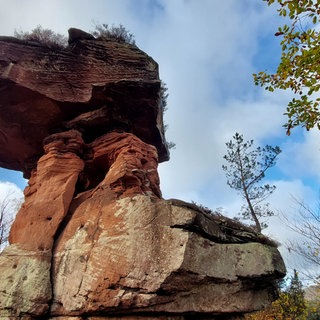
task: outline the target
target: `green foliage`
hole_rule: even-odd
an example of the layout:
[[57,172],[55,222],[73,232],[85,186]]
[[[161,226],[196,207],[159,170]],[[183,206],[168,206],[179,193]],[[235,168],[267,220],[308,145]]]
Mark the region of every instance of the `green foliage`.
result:
[[167,100],[169,95],[168,93],[168,89],[166,83],[165,84],[162,80],[161,82],[160,89],[160,99],[161,97],[163,111],[166,111],[167,109]]
[[294,270],[294,274],[291,278],[290,283],[288,289],[281,293],[278,300],[275,302],[275,306],[278,307],[279,312],[282,316],[282,319],[290,319],[305,320],[307,315],[307,305],[304,296],[304,292],[303,287],[298,275],[298,271]]
[[125,42],[130,44],[135,45],[134,35],[127,30],[121,23],[118,27],[114,26],[110,27],[109,26],[108,24],[100,24],[95,26],[95,30],[91,32],[93,36],[94,36],[98,39],[114,39],[121,42]]
[[319,108],[320,98],[313,95],[320,90],[320,48],[319,44],[320,40],[320,33],[314,26],[319,22],[320,6],[320,0],[292,0],[288,1],[280,0],[264,0],[270,5],[276,2],[280,5],[278,12],[280,16],[290,20],[290,24],[286,24],[279,28],[275,35],[282,37],[281,45],[282,53],[279,65],[275,74],[269,74],[265,72],[260,72],[253,75],[255,84],[259,85],[272,92],[276,89],[289,89],[293,91],[295,96],[288,104],[287,109],[285,113],[288,117],[288,122],[284,125],[287,129],[287,134],[290,134],[291,129],[297,126],[303,126],[308,130],[314,127],[320,128],[320,113]]
[[273,212],[269,208],[269,204],[265,202],[266,198],[274,192],[276,186],[267,184],[261,184],[261,181],[265,176],[266,171],[275,165],[277,157],[281,151],[279,147],[274,147],[267,145],[263,148],[259,147],[253,149],[253,140],[245,141],[244,142],[243,135],[236,133],[233,137],[233,139],[226,143],[227,149],[227,154],[223,157],[229,164],[229,166],[223,165],[222,168],[226,172],[227,182],[230,187],[238,191],[242,196],[245,202],[240,213],[244,219],[249,219],[254,221],[256,230],[261,233],[262,228],[266,227],[265,223],[259,221],[259,218],[264,217],[272,216]]
[[247,316],[246,319],[249,320],[311,320],[314,314],[310,309],[305,299],[303,287],[296,270],[294,270],[294,274],[291,278],[288,288],[279,293],[279,298],[271,304],[272,305],[263,310]]
[[320,318],[320,302],[318,298],[318,301],[309,302],[307,305],[307,315],[306,319],[309,320],[319,320]]
[[[168,93],[168,89],[165,83],[161,80],[160,87],[160,97],[161,101],[162,109],[163,112],[167,111],[167,100],[169,95]],[[168,149],[175,149],[176,145],[175,143],[171,141],[167,141],[167,145]],[[164,131],[166,132],[168,128],[168,126],[166,123],[164,126]]]
[[47,46],[48,47],[54,49],[61,49],[66,47],[67,45],[67,38],[64,36],[58,33],[56,33],[49,29],[43,29],[39,24],[37,27],[30,32],[26,32],[20,31],[15,30],[14,35],[16,38],[24,40],[37,42]]

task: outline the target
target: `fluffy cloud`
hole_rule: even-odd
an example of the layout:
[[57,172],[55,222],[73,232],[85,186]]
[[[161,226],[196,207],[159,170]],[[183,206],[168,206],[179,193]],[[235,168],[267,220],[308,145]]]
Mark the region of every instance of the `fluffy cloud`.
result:
[[318,184],[320,180],[320,137],[319,132],[315,130],[311,130],[310,132],[305,132],[296,140],[291,139],[287,141],[283,145],[284,152],[279,162],[280,169],[289,177],[294,177],[299,176],[303,178],[308,179],[312,178],[312,180]]

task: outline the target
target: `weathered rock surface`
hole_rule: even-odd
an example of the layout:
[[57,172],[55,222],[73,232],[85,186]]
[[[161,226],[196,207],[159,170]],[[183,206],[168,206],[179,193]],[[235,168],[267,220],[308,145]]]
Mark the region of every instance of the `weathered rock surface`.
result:
[[163,134],[161,98],[157,65],[152,59],[135,47],[114,41],[99,41],[78,30],[73,30],[69,48],[58,51],[33,43],[0,37],[0,166],[20,170],[30,177],[28,186],[25,190],[25,202],[20,210],[10,231],[10,245],[0,254],[0,319],[100,320],[105,319],[145,320],[150,319],[240,319],[242,314],[262,308],[275,299],[275,281],[285,275],[285,267],[276,246],[269,239],[225,217],[210,215],[195,205],[178,200],[162,200],[157,166],[159,162],[169,158]]
[[51,261],[51,251],[33,251],[25,249],[18,244],[12,244],[1,252],[0,259],[0,319],[20,319],[20,317],[27,319],[34,316],[43,316],[47,314],[49,310],[49,304],[52,298],[52,287],[50,279]]
[[[54,252],[53,272],[55,281],[53,285],[53,300],[51,308],[51,315],[76,315],[100,313],[137,313],[142,312],[187,314],[192,312],[203,313],[235,313],[258,309],[271,302],[274,296],[273,280],[285,273],[283,262],[275,246],[254,242],[242,243],[247,236],[245,231],[233,230],[228,226],[221,226],[212,218],[192,209],[175,205],[171,202],[142,195],[124,198],[111,203],[105,200],[101,189],[97,189],[90,197],[74,208],[72,214],[73,218],[57,240]],[[201,229],[187,230],[202,218],[213,226],[207,234]]]
[[79,132],[75,131],[54,134],[54,140],[45,145],[46,154],[39,159],[37,169],[38,170],[34,170],[29,182],[29,186],[25,189],[25,194],[26,200],[19,212],[11,228],[9,240],[12,243],[19,244],[28,250],[35,251],[44,251],[51,250],[53,245],[55,235],[60,224],[68,212],[70,204],[74,195],[75,189],[79,174],[84,168],[84,161],[77,155],[82,153],[82,149],[83,141]]
[[39,44],[8,37],[0,37],[0,155],[0,165],[5,168],[23,171],[28,178],[42,153],[42,141],[47,135],[69,129],[76,129],[82,132],[84,141],[89,143],[99,136],[115,129],[131,132],[147,143],[157,147],[160,162],[168,159],[168,152],[164,136],[162,117],[162,102],[160,94],[160,83],[157,63],[151,58],[135,46],[115,41],[81,40],[62,50],[55,50]]
[[[140,194],[111,201],[109,195],[110,189],[105,189],[102,184],[92,192],[81,194],[72,201],[69,213],[72,217],[61,232],[57,234],[52,256],[50,275],[49,270],[50,262],[41,260],[41,255],[47,257],[44,253],[32,256],[30,251],[16,252],[17,245],[9,246],[0,261],[4,261],[7,273],[0,285],[0,310],[14,299],[19,302],[20,310],[14,310],[17,317],[22,312],[30,313],[33,318],[46,314],[63,319],[75,319],[84,315],[118,316],[129,314],[159,316],[163,313],[185,315],[192,313],[200,315],[228,314],[230,320],[232,315],[259,309],[268,304],[275,298],[274,280],[286,274],[284,264],[275,246],[262,236],[258,237],[252,232],[233,224],[230,220],[214,218],[179,201],[164,200]],[[17,281],[17,271],[20,279],[18,288],[4,294],[4,290],[10,280]],[[47,297],[46,304],[39,304],[39,297]],[[23,270],[20,266],[28,267]],[[8,259],[13,255],[15,259]]]
[[[228,222],[213,219],[198,211],[176,203],[141,194],[110,201],[109,190],[99,186],[93,193],[80,195],[72,201],[69,213],[72,217],[56,235],[56,240],[52,251],[33,251],[20,244],[12,244],[0,255],[0,316],[4,319],[35,319],[49,316],[53,319],[81,319],[85,316],[89,319],[121,319],[129,313],[132,319],[156,319],[157,315],[164,319],[188,319],[188,314],[194,314],[193,319],[211,315],[211,319],[215,319],[215,315],[227,315],[226,319],[231,319],[235,315],[259,309],[269,304],[275,297],[274,281],[285,274],[285,267],[277,249],[265,239],[245,230],[238,229]],[[35,229],[30,231],[31,235],[37,232],[36,224]],[[162,317],[163,312],[169,316]]]

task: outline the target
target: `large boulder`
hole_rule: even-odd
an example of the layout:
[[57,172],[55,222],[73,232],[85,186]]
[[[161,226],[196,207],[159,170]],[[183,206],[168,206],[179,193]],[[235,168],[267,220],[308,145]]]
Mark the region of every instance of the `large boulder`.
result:
[[[21,244],[13,244],[6,249],[0,259],[1,278],[0,287],[0,315],[5,316],[13,315],[17,317],[24,314],[36,318],[47,314],[64,320],[79,319],[84,315],[89,316],[102,315],[107,319],[115,315],[120,319],[129,313],[137,317],[147,314],[157,317],[164,313],[184,317],[191,313],[200,316],[228,315],[229,318],[236,315],[261,309],[271,303],[276,297],[275,281],[285,275],[285,269],[281,256],[272,241],[228,219],[219,216],[209,215],[193,205],[177,200],[163,200],[149,195],[139,194],[122,197],[110,201],[113,191],[102,183],[93,191],[88,191],[74,198],[70,206],[69,218],[65,220],[65,227],[56,232],[52,255],[47,251],[32,251]],[[35,223],[33,233],[38,229]]]
[[157,314],[166,313],[186,315],[190,313],[207,314],[228,314],[241,313],[260,309],[270,303],[275,297],[274,280],[285,274],[284,264],[277,250],[272,243],[263,237],[259,239],[255,234],[224,220],[222,225],[217,217],[211,216],[180,202],[162,200],[143,195],[123,198],[110,203],[105,197],[103,189],[97,189],[90,197],[74,206],[72,214],[73,218],[57,239],[53,255],[53,299],[51,307],[51,315],[64,316],[100,313],[104,314],[149,313]]

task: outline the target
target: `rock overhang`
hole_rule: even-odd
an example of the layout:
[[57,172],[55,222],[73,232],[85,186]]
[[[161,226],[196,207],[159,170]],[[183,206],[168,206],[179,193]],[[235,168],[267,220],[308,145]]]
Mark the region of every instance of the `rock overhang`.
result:
[[159,78],[158,65],[154,60],[134,45],[113,40],[81,40],[74,42],[65,49],[54,49],[32,42],[9,37],[0,37],[0,140],[2,147],[0,153],[0,167],[22,171],[28,177],[42,153],[42,141],[47,135],[71,129],[75,129],[81,132],[86,143],[90,143],[100,136],[113,130],[133,133],[143,141],[156,147],[159,155],[159,162],[169,160],[169,153],[164,136],[163,113],[161,90],[161,82]]

